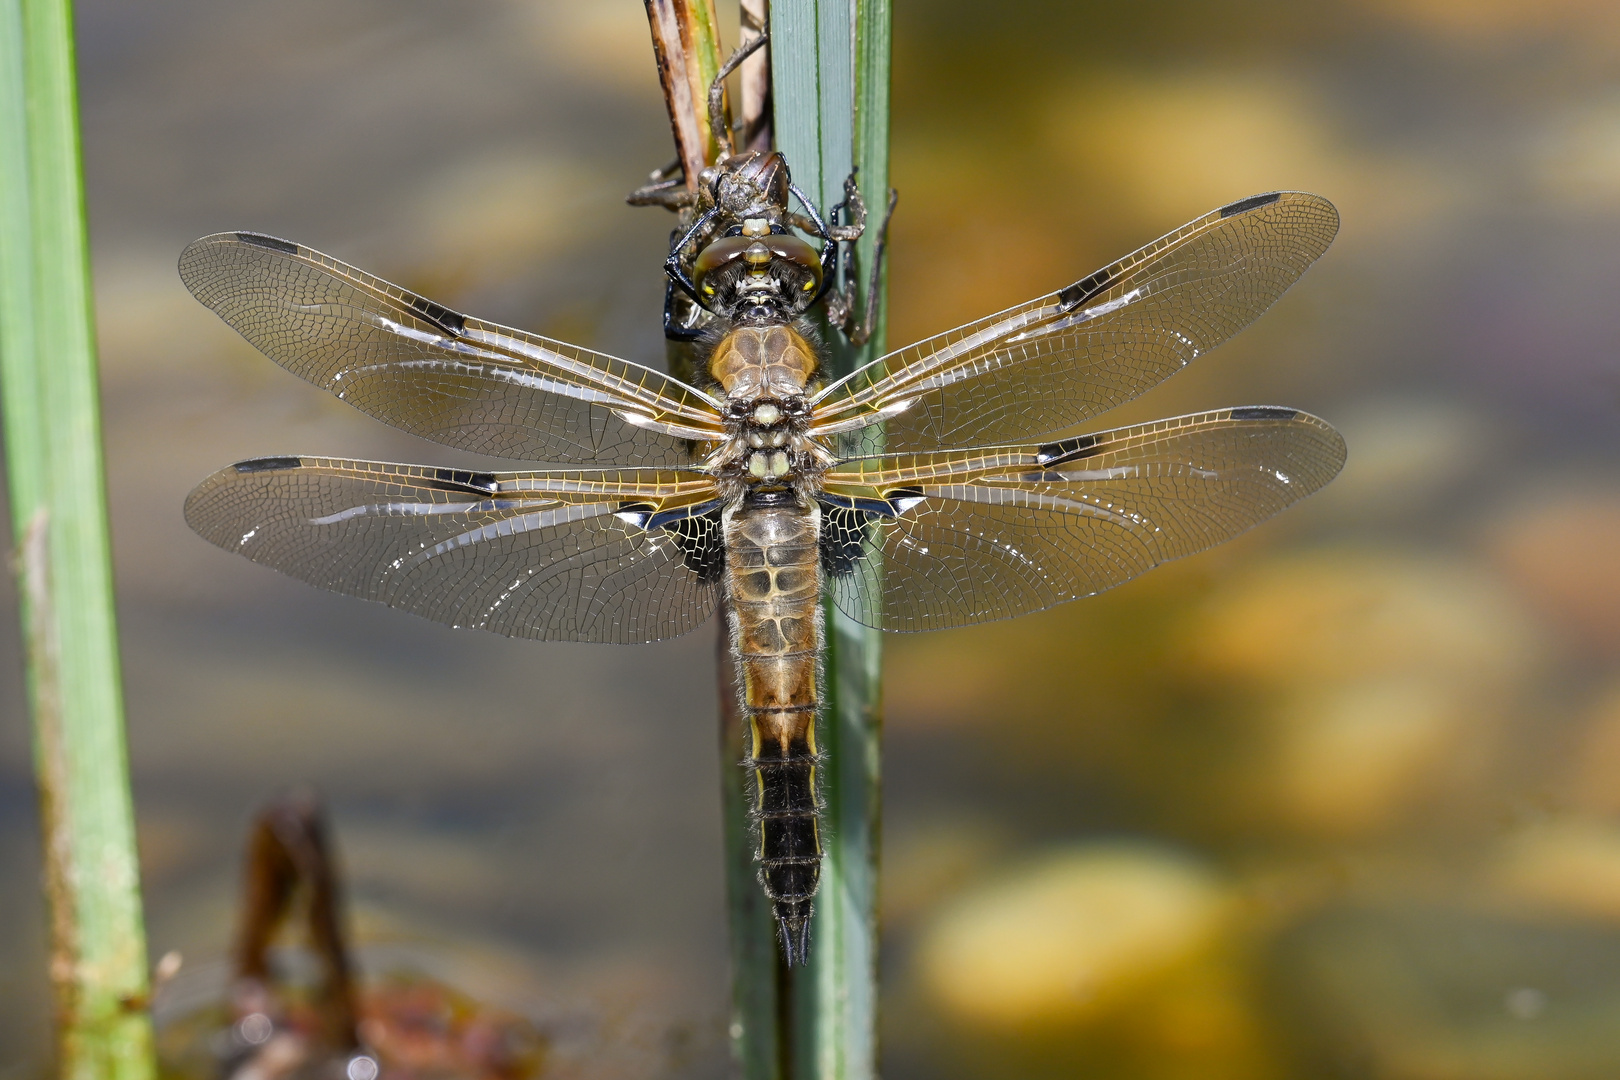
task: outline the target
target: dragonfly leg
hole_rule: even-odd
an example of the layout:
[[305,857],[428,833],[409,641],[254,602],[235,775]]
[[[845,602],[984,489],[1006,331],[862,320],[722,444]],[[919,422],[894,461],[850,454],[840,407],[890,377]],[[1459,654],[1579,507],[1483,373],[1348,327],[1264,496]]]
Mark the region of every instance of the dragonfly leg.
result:
[[818,239],[826,240],[820,229],[819,219],[813,219],[806,215],[791,210],[784,213],[783,218],[786,223]]
[[695,194],[686,186],[681,160],[677,159],[650,174],[648,183],[628,194],[625,201],[631,206],[659,206],[677,212],[693,205],[696,200]]
[[789,222],[806,233],[824,240],[820,254],[822,273],[821,287],[810,304],[821,301],[829,292],[837,275],[839,245],[832,232],[823,220],[817,207],[803,191],[790,182],[789,190],[805,209],[808,217],[790,211],[785,215]]
[[[835,204],[830,211],[831,227],[826,231],[830,239],[841,242],[852,242],[859,239],[864,232],[867,219],[866,205],[857,184],[858,167],[851,172],[844,182],[844,201]],[[839,226],[838,220],[847,211],[851,223]]]
[[[663,329],[666,339],[674,341],[695,341],[702,337],[705,331],[702,327],[687,325],[684,320],[676,317],[674,309],[677,298],[674,281],[670,280],[666,282],[666,291],[663,312]],[[691,304],[688,300],[689,314],[696,309],[696,305]]]
[[734,154],[733,137],[725,107],[724,82],[744,61],[768,41],[768,32],[762,29],[758,36],[738,47],[718,72],[711,84],[708,94],[707,105],[712,135],[717,147],[716,163],[724,162]]
[[688,254],[688,250],[697,238],[705,232],[719,215],[719,209],[710,209],[695,220],[688,231],[672,244],[671,252],[664,265],[665,270],[671,280],[698,304],[703,305],[688,267],[693,256]]
[[[898,191],[890,189],[885,213],[876,235],[864,298],[857,297],[857,285],[847,280],[828,292],[826,303],[829,321],[840,329],[852,344],[858,346],[865,344],[875,330],[880,301],[880,283],[889,225],[898,200]],[[864,230],[866,211],[855,186],[853,173],[846,183],[846,196],[855,206]],[[857,268],[853,250],[846,264],[846,276]],[[858,298],[863,315],[857,320],[856,313]],[[835,220],[839,207],[834,207]]]

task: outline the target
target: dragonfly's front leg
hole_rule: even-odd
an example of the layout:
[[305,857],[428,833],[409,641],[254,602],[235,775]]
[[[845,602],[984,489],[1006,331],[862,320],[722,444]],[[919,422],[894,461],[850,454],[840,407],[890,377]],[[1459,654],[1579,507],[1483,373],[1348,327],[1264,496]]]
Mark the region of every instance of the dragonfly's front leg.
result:
[[[705,326],[688,324],[688,318],[698,317],[699,308],[689,298],[677,293],[674,280],[668,280],[666,284],[666,291],[663,312],[663,329],[666,340],[687,342],[699,340],[706,333]],[[682,303],[686,310],[684,316],[677,316],[675,311],[676,303]]]
[[[831,227],[826,231],[829,238],[839,242],[852,242],[859,239],[864,232],[867,219],[866,205],[857,184],[856,176],[857,170],[853,170],[844,182],[844,201],[836,204],[830,210]],[[851,223],[839,226],[838,220],[843,213],[847,213]]]
[[[898,198],[897,190],[890,189],[886,210],[875,239],[865,295],[859,309],[864,313],[857,318],[857,287],[849,278],[857,268],[854,250],[847,257],[844,280],[827,292],[826,305],[829,322],[840,329],[854,346],[864,345],[871,337],[875,329],[880,303],[880,282],[888,229]],[[852,174],[845,182],[846,203],[833,208],[834,224],[830,230],[837,239],[852,242],[865,231],[867,211]],[[837,212],[847,204],[857,221],[848,226],[836,226]]]
[[[725,107],[724,83],[727,78],[747,59],[768,41],[768,33],[762,29],[760,34],[737,48],[712,80],[707,98],[707,104],[711,133],[716,141],[717,151],[716,162],[723,162],[734,154],[734,141]],[[744,132],[744,146],[748,140]]]
[[661,206],[672,211],[678,212],[693,205],[696,200],[694,192],[686,186],[681,160],[677,159],[650,174],[648,183],[630,193],[625,199],[628,204],[634,206]]
[[[796,186],[790,183],[789,190],[804,208],[806,214],[802,215],[789,211],[785,216],[790,224],[823,241],[820,257],[822,276],[821,286],[811,303],[820,302],[837,290],[840,244],[842,239],[857,239],[864,228],[864,203],[860,201],[853,170],[845,182],[846,202],[834,205],[830,214],[832,225],[826,223],[812,200]],[[856,190],[855,198],[862,219],[859,226],[837,226],[838,215],[849,200],[849,191]]]

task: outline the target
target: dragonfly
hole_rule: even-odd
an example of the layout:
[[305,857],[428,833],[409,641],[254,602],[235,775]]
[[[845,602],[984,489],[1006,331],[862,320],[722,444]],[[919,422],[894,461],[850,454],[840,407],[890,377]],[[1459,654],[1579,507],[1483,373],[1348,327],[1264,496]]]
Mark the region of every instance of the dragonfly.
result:
[[776,153],[738,155],[714,172],[704,210],[671,253],[669,279],[705,311],[704,360],[686,383],[647,366],[469,316],[293,242],[245,231],[206,236],[184,249],[179,273],[193,295],[275,362],[378,420],[449,447],[546,467],[487,471],[306,456],[243,460],[202,481],[184,504],[188,524],[211,543],[325,589],[384,603],[447,625],[545,641],[643,643],[689,633],[723,606],[741,700],[760,872],[789,965],[805,962],[822,855],[817,776],[824,596],[851,620],[887,631],[939,630],[1021,615],[1113,588],[1162,563],[1211,548],[1325,486],[1343,466],[1346,445],[1329,423],[1293,407],[1239,406],[1108,430],[1085,431],[1096,416],[1139,395],[1231,337],[1272,305],[1329,246],[1339,223],[1333,204],[1314,194],[1280,190],[1228,203],[1066,287],[892,352],[836,378],[803,317],[825,292],[837,259],[833,228],[823,226],[820,252],[794,232],[798,216],[786,162]]

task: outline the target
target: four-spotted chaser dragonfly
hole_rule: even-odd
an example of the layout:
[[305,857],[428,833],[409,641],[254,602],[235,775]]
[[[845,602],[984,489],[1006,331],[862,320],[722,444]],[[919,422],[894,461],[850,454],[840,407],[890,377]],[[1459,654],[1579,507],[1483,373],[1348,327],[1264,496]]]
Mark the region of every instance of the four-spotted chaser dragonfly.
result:
[[[671,256],[669,275],[709,315],[707,361],[692,386],[637,364],[464,315],[300,245],[244,231],[204,237],[183,252],[179,272],[195,296],[277,363],[385,423],[464,451],[569,467],[494,473],[314,457],[245,460],[206,479],[186,500],[186,520],[210,542],[321,587],[385,603],[446,624],[541,640],[650,643],[699,627],[725,598],[749,741],[762,874],[789,963],[803,962],[819,866],[816,722],[824,592],[851,619],[890,631],[938,630],[1024,614],[1111,588],[1161,563],[1217,545],[1325,485],[1344,464],[1345,444],[1329,424],[1292,408],[1249,405],[1081,435],[1075,429],[1163,380],[1261,315],[1330,244],[1339,222],[1332,204],[1313,194],[1273,191],[1223,206],[1070,286],[891,353],[843,378],[825,378],[821,349],[801,317],[825,291],[837,248],[827,227],[821,252],[794,234],[787,167],[779,155],[742,154],[706,175],[706,208]],[[881,452],[840,456],[840,437],[880,430]]]

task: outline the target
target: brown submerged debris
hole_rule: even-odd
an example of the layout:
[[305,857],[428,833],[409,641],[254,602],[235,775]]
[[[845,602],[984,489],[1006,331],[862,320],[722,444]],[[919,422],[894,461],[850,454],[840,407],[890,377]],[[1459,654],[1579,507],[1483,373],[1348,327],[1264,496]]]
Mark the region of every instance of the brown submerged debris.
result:
[[[547,1041],[530,1023],[423,975],[391,973],[364,986],[358,977],[349,942],[341,885],[322,804],[314,791],[298,789],[273,799],[257,816],[249,832],[239,926],[225,1003],[172,1024],[174,1038],[166,1039],[166,1077],[213,1077],[236,1080],[525,1080],[540,1075]],[[271,948],[288,924],[301,921],[316,975],[305,982],[286,977]]]

